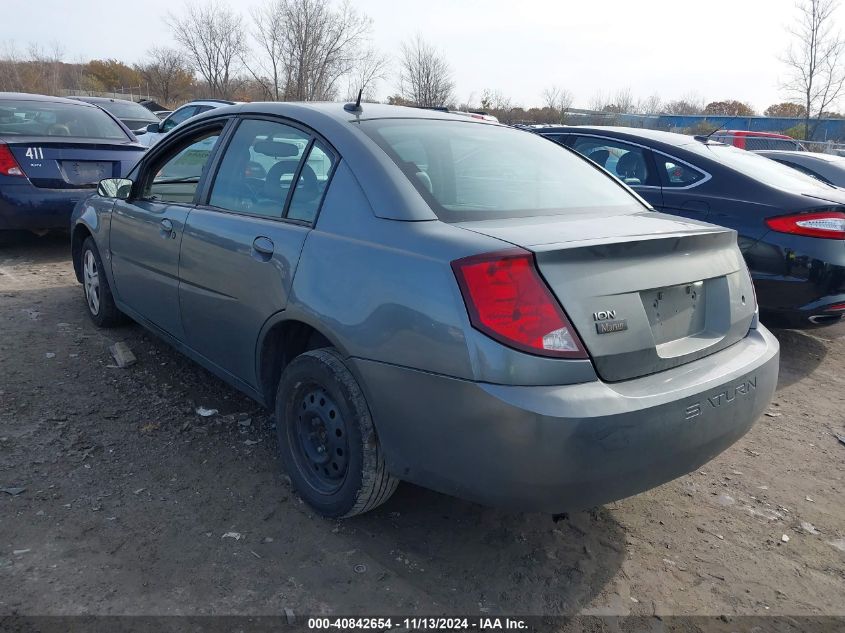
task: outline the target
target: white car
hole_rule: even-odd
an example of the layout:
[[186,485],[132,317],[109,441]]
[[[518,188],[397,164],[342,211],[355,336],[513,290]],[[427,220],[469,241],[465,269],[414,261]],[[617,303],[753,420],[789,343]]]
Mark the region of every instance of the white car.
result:
[[147,127],[133,131],[139,142],[148,148],[152,146],[179,124],[203,112],[213,109],[238,103],[233,101],[212,99],[191,101],[176,109],[159,123],[151,123]]

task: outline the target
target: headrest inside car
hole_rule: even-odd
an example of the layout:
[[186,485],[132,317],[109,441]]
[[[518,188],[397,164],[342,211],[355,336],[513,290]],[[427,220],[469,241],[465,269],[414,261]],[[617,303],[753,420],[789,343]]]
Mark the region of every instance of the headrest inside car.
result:
[[257,153],[267,156],[276,158],[289,157],[294,157],[298,155],[299,151],[299,147],[295,144],[281,141],[276,141],[267,140],[256,142],[253,146],[253,150]]

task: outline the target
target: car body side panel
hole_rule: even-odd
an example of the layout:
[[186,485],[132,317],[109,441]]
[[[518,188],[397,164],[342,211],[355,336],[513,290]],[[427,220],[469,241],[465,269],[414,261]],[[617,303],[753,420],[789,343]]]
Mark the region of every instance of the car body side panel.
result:
[[117,200],[113,207],[110,231],[111,266],[114,283],[112,290],[119,300],[165,331],[177,338],[185,339],[179,312],[178,291],[179,255],[184,226],[193,205],[162,203],[145,200]]
[[595,371],[588,360],[570,360],[540,357],[507,348],[472,328],[450,262],[469,255],[512,247],[505,242],[439,222],[399,222],[375,217],[368,200],[343,160],[335,173],[316,226],[305,242],[287,310],[288,318],[321,325],[324,336],[336,342],[350,356],[381,361],[454,376],[505,384],[563,384],[595,380]]
[[109,248],[109,240],[111,217],[111,210],[114,204],[114,200],[92,196],[78,203],[74,209],[72,215],[71,223],[69,227],[72,232],[72,260],[77,280],[82,283],[82,273],[80,257],[80,250],[84,240],[80,238],[87,232],[92,236],[100,254],[104,265],[103,275],[105,274],[110,287],[114,287],[111,268],[111,260]]
[[[310,227],[267,218],[251,217],[200,207],[192,211],[183,237],[179,272],[180,282],[179,297],[183,326],[187,343],[199,353],[253,386],[258,386],[258,377],[255,372],[255,343],[264,324],[271,316],[286,307],[303,244]],[[259,239],[268,240],[273,246],[273,255],[264,255],[253,249],[253,242]]]

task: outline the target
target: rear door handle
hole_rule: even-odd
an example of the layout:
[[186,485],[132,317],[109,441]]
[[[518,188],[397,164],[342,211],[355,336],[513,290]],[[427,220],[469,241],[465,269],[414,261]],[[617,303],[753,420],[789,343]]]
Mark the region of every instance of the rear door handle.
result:
[[253,249],[260,254],[269,256],[273,254],[274,250],[274,243],[268,237],[260,236],[255,238],[253,242]]

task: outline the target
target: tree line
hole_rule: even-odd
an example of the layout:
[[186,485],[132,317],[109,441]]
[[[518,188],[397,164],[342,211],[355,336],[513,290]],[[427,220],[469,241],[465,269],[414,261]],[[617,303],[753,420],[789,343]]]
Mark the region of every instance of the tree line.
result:
[[[239,100],[320,101],[354,98],[361,91],[365,100],[377,100],[379,84],[391,79],[395,88],[386,99],[387,103],[486,111],[509,123],[565,123],[575,101],[572,91],[556,84],[542,90],[534,107],[522,107],[500,90],[491,88],[462,100],[457,97],[452,65],[446,55],[418,34],[402,43],[395,57],[373,47],[373,20],[346,0],[265,0],[246,15],[234,10],[222,0],[201,0],[165,17],[174,46],[150,48],[143,60],[131,65],[116,59],[65,62],[62,47],[31,46],[23,52],[10,43],[0,50],[0,90],[58,94],[69,89],[90,94],[115,92],[153,95],[164,105],[172,107],[191,98],[203,97]],[[789,43],[782,58],[786,78],[781,87],[786,99],[763,110],[763,116],[804,118],[803,134],[810,137],[821,119],[841,116],[834,111],[845,87],[845,43],[834,22],[839,0],[797,0],[795,21],[787,28]],[[731,99],[708,102],[693,93],[679,99],[664,101],[657,94],[644,99],[634,98],[629,88],[610,93],[598,92],[589,99],[588,110],[607,113],[749,116],[758,114],[750,104]]]

